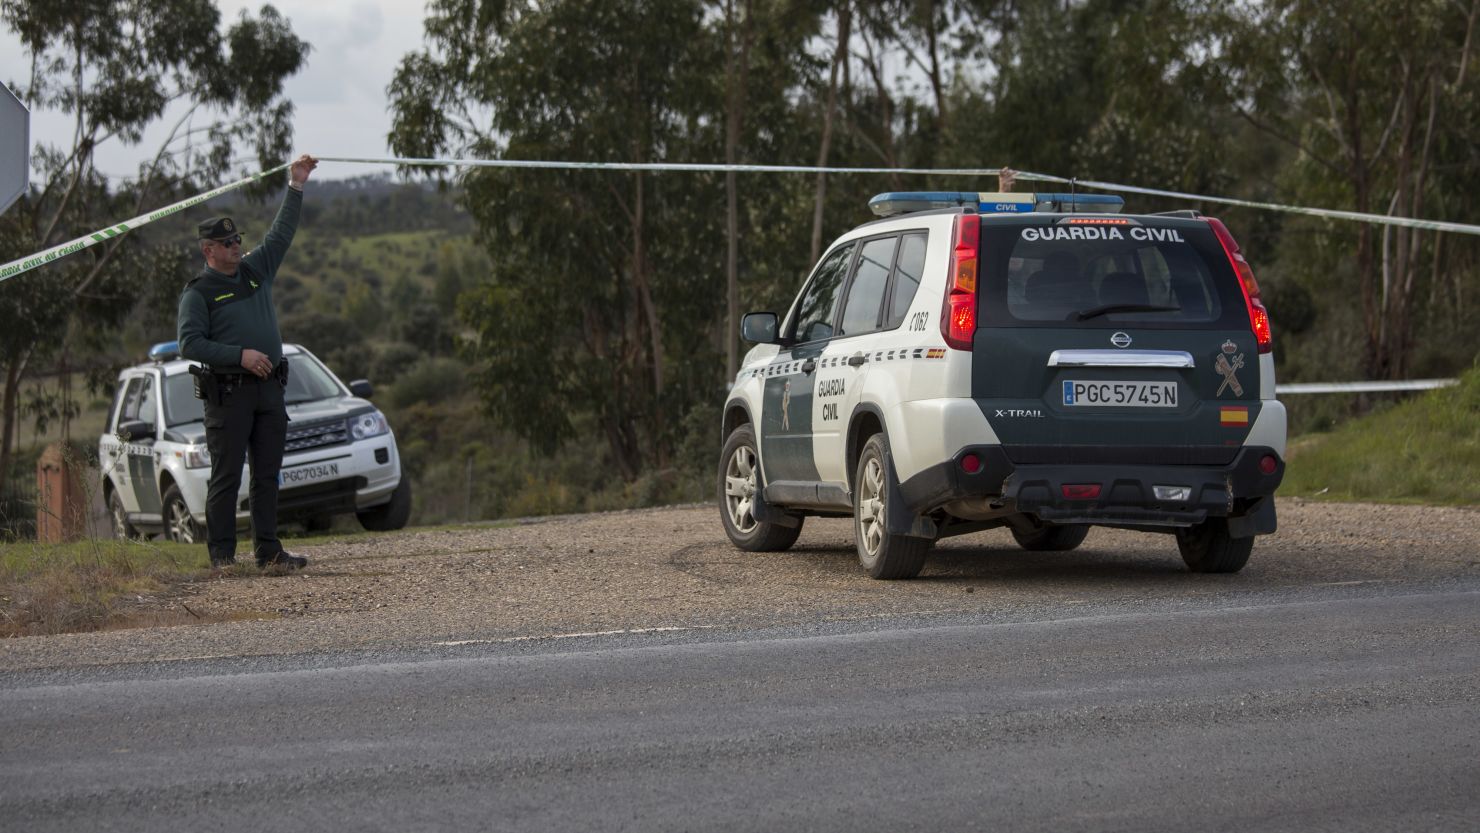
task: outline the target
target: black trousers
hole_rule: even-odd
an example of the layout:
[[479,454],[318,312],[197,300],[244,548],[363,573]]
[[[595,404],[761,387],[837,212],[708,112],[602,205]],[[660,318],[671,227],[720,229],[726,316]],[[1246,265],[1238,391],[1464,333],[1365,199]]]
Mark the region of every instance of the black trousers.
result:
[[259,556],[272,555],[282,550],[277,534],[278,479],[284,450],[287,422],[283,384],[274,376],[264,380],[246,376],[221,385],[221,403],[206,400],[204,407],[207,446],[211,457],[211,473],[207,496],[207,531],[209,555],[213,561],[233,558],[236,550],[236,503],[244,460],[250,460],[251,477],[249,491],[255,553]]

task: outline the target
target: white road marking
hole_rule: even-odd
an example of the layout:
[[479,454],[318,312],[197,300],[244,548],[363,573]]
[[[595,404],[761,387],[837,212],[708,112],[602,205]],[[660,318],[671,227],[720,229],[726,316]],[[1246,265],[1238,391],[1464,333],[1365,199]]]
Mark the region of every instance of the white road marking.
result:
[[435,646],[459,646],[475,644],[499,644],[548,639],[562,639],[585,638],[614,635],[660,633],[718,628],[717,624],[710,626],[681,626],[623,629],[603,631],[523,636],[491,639],[477,639],[433,642]]

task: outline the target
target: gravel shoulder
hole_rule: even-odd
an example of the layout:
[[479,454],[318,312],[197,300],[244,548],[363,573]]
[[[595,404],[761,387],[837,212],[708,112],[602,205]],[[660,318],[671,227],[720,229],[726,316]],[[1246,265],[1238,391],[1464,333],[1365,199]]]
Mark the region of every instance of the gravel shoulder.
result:
[[1170,536],[1096,528],[1074,553],[1026,553],[1002,529],[941,541],[919,580],[874,582],[855,563],[851,519],[808,519],[799,543],[789,552],[756,554],[738,551],[724,538],[715,506],[695,506],[552,518],[514,525],[357,536],[304,549],[312,565],[299,575],[230,577],[190,586],[178,595],[148,602],[158,613],[232,621],[0,640],[0,670],[59,668],[209,657],[257,656],[535,639],[606,632],[749,628],[936,614],[1059,615],[1080,605],[1176,605],[1187,599],[1366,583],[1418,584],[1480,578],[1480,510],[1471,508],[1325,503],[1282,499],[1279,534],[1260,539],[1248,568],[1235,576],[1202,576],[1186,573]]

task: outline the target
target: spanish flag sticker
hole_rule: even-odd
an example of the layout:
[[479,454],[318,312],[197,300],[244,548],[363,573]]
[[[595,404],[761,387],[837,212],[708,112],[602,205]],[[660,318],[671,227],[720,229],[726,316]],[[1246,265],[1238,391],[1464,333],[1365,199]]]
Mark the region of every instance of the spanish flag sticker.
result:
[[1248,411],[1248,407],[1220,407],[1220,423],[1224,426],[1246,426],[1249,420]]

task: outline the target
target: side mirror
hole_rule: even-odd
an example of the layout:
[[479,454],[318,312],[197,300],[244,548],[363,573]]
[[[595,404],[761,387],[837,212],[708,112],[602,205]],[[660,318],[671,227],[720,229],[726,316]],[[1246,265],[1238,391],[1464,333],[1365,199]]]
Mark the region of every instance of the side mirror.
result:
[[371,383],[365,379],[360,379],[350,382],[349,387],[351,394],[357,397],[367,399],[371,398],[373,390]]
[[744,315],[742,319],[742,335],[745,340],[755,343],[764,344],[773,344],[781,342],[777,334],[779,324],[777,315],[771,312],[752,312]]
[[151,423],[143,421],[128,421],[121,423],[118,427],[116,434],[123,442],[146,441],[152,441],[156,439],[155,432],[155,426]]

